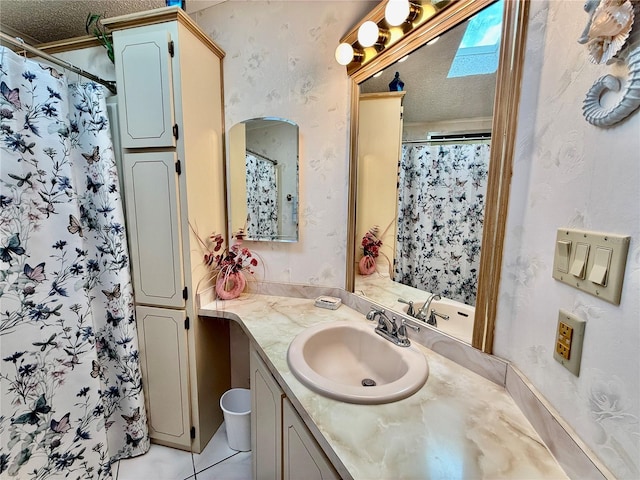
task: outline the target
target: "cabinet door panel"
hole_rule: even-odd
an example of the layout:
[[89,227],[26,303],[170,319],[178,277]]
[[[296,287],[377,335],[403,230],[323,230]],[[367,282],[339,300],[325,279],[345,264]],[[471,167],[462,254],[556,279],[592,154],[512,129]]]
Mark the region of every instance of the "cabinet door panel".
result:
[[121,98],[120,103],[122,107],[120,111],[122,146],[126,148],[157,147],[175,147],[175,139],[173,134],[174,116],[171,59],[169,52],[170,35],[167,31],[134,33],[128,30],[114,32],[114,50],[118,93]]
[[138,306],[136,311],[142,370],[150,434],[150,438],[178,446],[190,447],[190,432],[187,338],[184,323],[186,316],[184,311]]
[[253,473],[253,478],[257,480],[281,480],[281,406],[284,395],[255,350],[251,350],[250,363],[251,374],[252,410],[251,429]]
[[127,200],[125,207],[127,216],[136,303],[170,307],[184,307],[185,303],[182,293],[184,284],[182,264],[177,175],[175,169],[176,154],[170,152],[124,154],[125,196]]
[[283,458],[284,480],[295,480],[299,479],[312,480],[337,480],[339,477],[326,457],[286,397],[283,402]]

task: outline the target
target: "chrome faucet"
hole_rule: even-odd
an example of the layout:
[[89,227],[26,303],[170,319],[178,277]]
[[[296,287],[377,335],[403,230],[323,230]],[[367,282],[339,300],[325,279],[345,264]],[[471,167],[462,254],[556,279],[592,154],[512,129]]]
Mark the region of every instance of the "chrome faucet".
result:
[[371,321],[378,321],[375,331],[377,334],[397,345],[403,347],[408,347],[410,344],[407,334],[406,327],[411,328],[416,331],[419,331],[419,327],[407,323],[403,320],[400,326],[397,325],[396,317],[392,317],[391,321],[386,314],[385,310],[372,307],[371,311],[367,313],[366,318]]
[[366,316],[367,319],[373,321],[378,320],[378,324],[375,331],[381,330],[391,335],[395,334],[397,330],[397,325],[388,318],[384,309],[376,309],[372,307],[372,309]]
[[431,323],[431,321],[436,322],[434,315],[429,315],[429,318],[426,317],[429,313],[429,308],[432,301],[436,300],[441,300],[441,296],[438,294],[431,294],[428,298],[424,303],[420,309],[414,316],[418,319],[426,322],[431,325],[436,325],[436,323]]

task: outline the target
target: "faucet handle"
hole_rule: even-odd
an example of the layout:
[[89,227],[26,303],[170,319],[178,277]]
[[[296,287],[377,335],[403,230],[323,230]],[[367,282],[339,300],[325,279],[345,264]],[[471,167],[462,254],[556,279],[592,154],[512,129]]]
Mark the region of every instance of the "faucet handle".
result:
[[413,307],[414,302],[412,301],[408,301],[401,298],[400,299],[399,297],[398,302],[405,304],[406,304],[409,306],[407,310],[407,314],[411,316],[413,316],[415,315],[414,306]]
[[410,324],[404,319],[403,319],[401,324],[401,328],[404,327],[408,327],[414,331],[417,332],[421,331],[420,330],[420,326]]
[[403,318],[401,324],[397,330],[396,337],[400,346],[409,346],[410,344],[408,337],[406,328],[408,327],[417,332],[420,332],[420,326],[415,326],[409,323],[407,323]]

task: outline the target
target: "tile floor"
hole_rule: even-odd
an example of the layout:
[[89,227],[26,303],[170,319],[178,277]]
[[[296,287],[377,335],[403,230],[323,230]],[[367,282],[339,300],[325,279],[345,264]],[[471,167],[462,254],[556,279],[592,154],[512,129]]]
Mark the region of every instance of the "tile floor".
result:
[[223,423],[201,454],[192,453],[153,444],[148,452],[144,455],[130,459],[122,460],[112,466],[113,480],[232,480],[251,480],[252,467],[251,462],[251,452],[238,452],[229,448],[227,441],[226,431]]

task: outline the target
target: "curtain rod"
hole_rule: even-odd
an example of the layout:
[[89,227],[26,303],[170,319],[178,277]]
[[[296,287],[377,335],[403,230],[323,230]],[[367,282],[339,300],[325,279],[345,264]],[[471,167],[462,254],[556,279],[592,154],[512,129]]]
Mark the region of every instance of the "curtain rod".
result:
[[43,59],[69,70],[97,83],[104,85],[108,90],[114,94],[117,94],[116,83],[113,81],[103,79],[84,70],[70,63],[48,54],[32,46],[27,44],[21,39],[17,37],[12,37],[0,31],[0,39],[29,52]]
[[277,160],[274,160],[263,155],[253,151],[249,149],[246,149],[246,153],[247,152],[260,158],[270,162],[275,165],[279,165],[278,164]]
[[456,134],[431,135],[428,139],[418,140],[410,140],[402,141],[403,144],[434,143],[452,142],[461,141],[466,141],[491,140],[491,132],[484,132],[482,133]]

